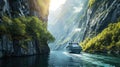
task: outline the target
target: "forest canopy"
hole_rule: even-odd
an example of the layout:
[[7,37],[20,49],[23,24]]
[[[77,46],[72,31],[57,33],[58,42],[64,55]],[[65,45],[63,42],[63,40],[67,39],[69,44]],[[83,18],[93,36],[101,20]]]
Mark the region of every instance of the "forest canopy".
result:
[[0,35],[7,34],[8,35],[13,39],[19,39],[17,40],[24,39],[36,39],[42,41],[40,40],[50,42],[54,41],[54,38],[47,29],[47,23],[45,22],[43,22],[38,18],[34,16],[28,17],[26,17],[22,16],[24,17],[15,18],[11,18],[4,16],[2,18],[2,22],[0,24]]
[[86,38],[86,40],[85,40],[81,43],[80,43],[83,49],[83,51],[90,52],[97,52],[95,51],[104,52],[108,52],[112,51],[113,53],[118,52],[120,51],[120,22],[116,23],[113,23],[109,24],[107,28],[106,28],[99,34],[95,37],[91,38]]

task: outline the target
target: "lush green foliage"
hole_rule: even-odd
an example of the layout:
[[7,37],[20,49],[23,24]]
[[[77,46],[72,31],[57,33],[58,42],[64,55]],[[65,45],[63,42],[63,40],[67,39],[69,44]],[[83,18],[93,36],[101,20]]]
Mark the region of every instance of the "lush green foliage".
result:
[[92,6],[95,2],[97,0],[89,0],[89,7],[93,7]]
[[93,52],[98,51],[102,52],[107,51],[120,51],[120,22],[117,23],[109,24],[110,25],[99,34],[95,37],[90,39],[91,38],[88,38],[81,43],[80,43],[83,49],[83,51]]
[[17,40],[24,39],[36,39],[40,41],[47,42],[48,41],[49,42],[54,41],[54,37],[48,32],[50,31],[47,31],[47,27],[45,26],[47,26],[46,22],[42,22],[42,21],[38,19],[40,18],[34,17],[26,17],[14,18],[12,19],[5,16],[2,18],[2,21],[4,22],[0,23],[0,34],[2,35],[3,34],[7,34],[11,36],[13,40],[14,39],[19,39]]

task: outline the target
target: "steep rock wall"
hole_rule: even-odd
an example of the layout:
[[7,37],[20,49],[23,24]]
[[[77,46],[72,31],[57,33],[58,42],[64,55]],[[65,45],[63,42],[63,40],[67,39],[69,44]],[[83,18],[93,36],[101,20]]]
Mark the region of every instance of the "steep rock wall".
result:
[[[96,0],[94,4],[90,7],[88,7],[88,9],[86,13],[87,16],[86,16],[82,19],[87,18],[85,30],[85,31],[84,35],[85,33],[83,40],[88,37],[93,37],[97,35],[99,33],[105,28],[109,25],[108,24],[112,23],[117,22],[117,21],[120,16],[120,1],[118,0],[111,0],[113,1],[107,0]],[[82,22],[84,21],[79,21]]]
[[[7,16],[11,18],[14,18],[22,16],[35,16],[40,17],[38,18],[44,22],[47,22],[48,16],[49,0],[0,0],[0,23],[3,21],[1,20],[3,16]],[[43,46],[42,45],[37,43],[36,40],[33,39],[28,41],[22,40],[16,40],[18,41],[11,40],[11,38],[7,35],[5,34],[3,35],[4,34],[0,35],[0,57],[9,56],[22,56],[27,55],[42,54],[49,53],[49,51],[50,51],[48,46],[47,43]],[[27,46],[19,46],[23,44],[24,44]],[[37,46],[40,45],[42,46]]]

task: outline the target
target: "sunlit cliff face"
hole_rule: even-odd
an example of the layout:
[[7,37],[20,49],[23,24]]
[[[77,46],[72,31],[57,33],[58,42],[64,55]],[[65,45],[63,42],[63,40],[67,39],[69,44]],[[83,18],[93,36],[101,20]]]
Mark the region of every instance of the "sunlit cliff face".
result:
[[[42,20],[47,21],[48,14],[49,12],[48,13],[49,9],[49,6],[50,0],[30,0],[29,2],[30,6],[31,14],[36,15],[42,19]],[[37,1],[37,2],[36,3],[36,1]]]

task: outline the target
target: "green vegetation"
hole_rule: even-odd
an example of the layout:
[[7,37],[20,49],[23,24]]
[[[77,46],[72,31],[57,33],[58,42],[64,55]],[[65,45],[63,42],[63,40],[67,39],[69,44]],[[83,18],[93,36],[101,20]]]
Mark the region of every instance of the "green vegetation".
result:
[[89,7],[92,7],[96,0],[89,0]]
[[4,21],[0,23],[0,35],[4,35],[5,34],[10,36],[12,40],[30,40],[34,39],[39,41],[43,43],[47,42],[51,42],[54,41],[54,37],[48,32],[50,31],[47,31],[47,26],[46,28],[47,24],[46,22],[42,22],[42,21],[38,19],[40,18],[35,17],[31,16],[33,17],[23,17],[15,18],[11,18],[4,16],[3,18],[2,16],[2,21]]
[[97,36],[90,39],[91,38],[88,38],[81,43],[80,43],[83,49],[83,51],[90,52],[114,52],[112,53],[117,52],[119,52],[120,50],[120,22],[116,23],[114,23],[108,24],[110,25],[106,28],[99,34]]

